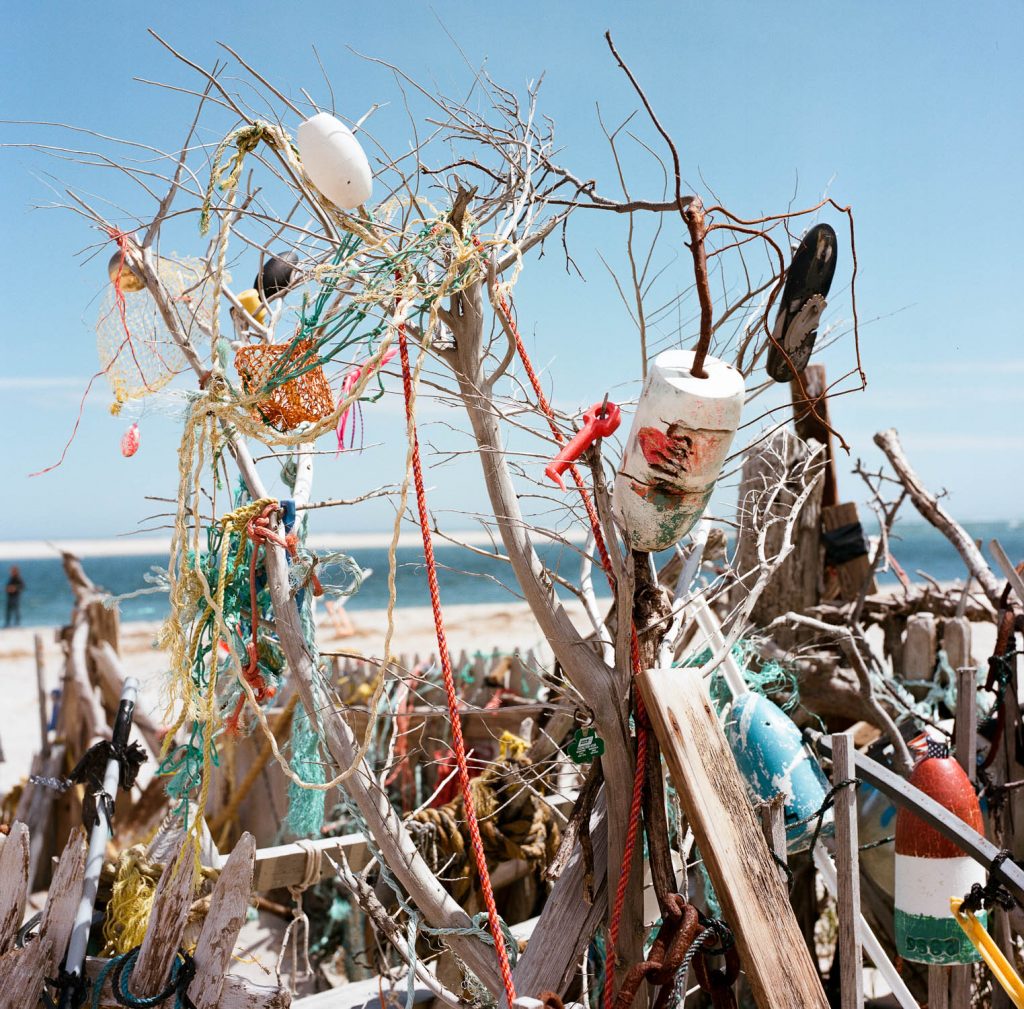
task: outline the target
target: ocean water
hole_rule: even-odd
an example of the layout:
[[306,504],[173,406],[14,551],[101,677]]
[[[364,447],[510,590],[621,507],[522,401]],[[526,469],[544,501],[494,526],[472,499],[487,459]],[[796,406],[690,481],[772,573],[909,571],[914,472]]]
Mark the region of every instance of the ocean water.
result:
[[[453,545],[436,545],[442,601],[452,604],[501,603],[520,598],[508,564]],[[27,588],[22,597],[22,624],[28,626],[66,624],[72,608],[72,599],[59,558],[15,560],[0,562],[0,581],[6,581],[12,563],[19,566]],[[920,580],[919,570],[942,582],[964,578],[965,569],[957,553],[937,531],[922,523],[899,524],[890,549],[911,580]],[[117,596],[148,587],[146,577],[153,567],[166,565],[166,555],[89,557],[82,562],[88,575],[97,585]],[[361,548],[350,551],[359,566],[373,571],[347,605],[352,610],[385,608],[388,600],[386,548]],[[427,606],[429,598],[421,549],[404,546],[398,550],[396,579],[398,606]],[[967,531],[985,544],[996,537],[1013,560],[1024,558],[1024,524],[1004,522],[966,524]],[[161,592],[120,602],[122,620],[129,621],[162,619],[167,613],[167,595]],[[573,583],[579,575],[579,553],[574,549],[545,543],[538,549],[544,563]],[[600,571],[595,570],[593,581],[599,596],[609,594]],[[893,575],[885,575],[882,583],[895,582]],[[324,578],[331,582],[330,568]]]

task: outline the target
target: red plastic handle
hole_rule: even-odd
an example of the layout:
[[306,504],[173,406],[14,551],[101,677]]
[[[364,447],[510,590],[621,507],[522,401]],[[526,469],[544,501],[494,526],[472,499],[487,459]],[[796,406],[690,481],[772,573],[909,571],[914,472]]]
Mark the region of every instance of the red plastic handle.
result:
[[583,416],[584,425],[569,443],[564,446],[555,458],[545,469],[545,474],[563,490],[567,489],[561,476],[597,439],[607,437],[616,431],[621,421],[621,412],[616,403],[605,401],[593,405]]

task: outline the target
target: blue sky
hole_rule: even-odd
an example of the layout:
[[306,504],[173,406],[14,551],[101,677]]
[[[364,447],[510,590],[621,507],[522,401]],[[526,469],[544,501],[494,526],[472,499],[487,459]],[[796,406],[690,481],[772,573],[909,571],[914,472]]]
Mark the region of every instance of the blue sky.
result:
[[[595,111],[616,124],[638,104],[605,48],[601,33],[609,27],[681,150],[686,180],[709,185],[741,217],[815,203],[824,190],[855,210],[860,268],[858,295],[868,389],[834,401],[832,416],[854,451],[839,462],[842,497],[863,498],[851,461],[880,462],[870,436],[883,427],[897,426],[909,456],[929,485],[949,489],[951,509],[964,519],[1020,517],[1024,351],[1019,299],[1024,206],[1018,192],[1024,155],[1024,8],[1018,3],[905,3],[519,3],[499,14],[499,5],[436,3],[433,7],[397,1],[385,5],[245,3],[213,15],[210,4],[27,4],[5,23],[0,118],[61,121],[169,148],[181,140],[193,110],[188,98],[132,81],[139,76],[194,88],[195,78],[148,37],[149,25],[204,66],[223,55],[218,38],[238,49],[293,97],[303,87],[329,100],[311,45],[316,43],[344,112],[356,118],[375,101],[391,102],[374,117],[374,130],[394,148],[407,144],[410,127],[389,74],[359,59],[348,47],[395,62],[426,85],[465,91],[472,77],[464,58],[516,90],[545,72],[540,109],[556,121],[563,162],[613,193],[615,177]],[[143,496],[173,494],[178,426],[158,409],[142,414],[143,447],[133,460],[122,460],[117,443],[131,417],[108,415],[109,392],[98,383],[67,461],[54,473],[30,480],[25,474],[55,461],[74,421],[81,392],[96,366],[93,328],[106,255],[84,262],[76,253],[97,241],[81,219],[65,211],[30,208],[54,200],[55,177],[99,198],[106,193],[144,214],[148,203],[113,173],[63,164],[21,147],[1,151],[3,318],[0,406],[6,483],[0,539],[120,534],[156,509]],[[569,240],[586,280],[567,275],[555,253],[526,271],[516,293],[520,320],[559,404],[570,409],[599,399],[608,388],[622,397],[635,393],[639,372],[635,333],[596,252],[621,267],[624,221],[580,215]],[[401,477],[400,400],[392,396],[366,411],[368,452],[320,463],[318,493],[343,497]],[[478,472],[471,460],[431,472],[432,502],[452,529],[470,524],[457,511],[483,507]],[[389,506],[379,503],[323,520],[325,531],[384,529]],[[438,407],[425,411],[424,442],[448,447],[459,415]],[[0,126],[3,143],[80,143],[74,138],[34,126]],[[680,235],[663,237],[664,285],[686,285],[687,262],[678,253]],[[658,196],[661,175],[636,151],[626,158],[636,192]],[[851,345],[845,341],[822,357],[833,376],[851,367]],[[849,249],[842,244],[836,294],[848,279]],[[829,317],[841,323],[850,313],[837,295]],[[181,232],[174,248],[184,255],[189,250],[190,232]],[[202,139],[215,143],[219,124],[211,123]],[[685,344],[696,330],[683,312]]]

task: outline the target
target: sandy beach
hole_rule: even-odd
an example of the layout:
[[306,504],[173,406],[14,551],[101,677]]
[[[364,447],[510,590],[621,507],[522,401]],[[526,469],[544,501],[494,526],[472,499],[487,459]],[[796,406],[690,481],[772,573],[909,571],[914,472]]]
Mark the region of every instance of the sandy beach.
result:
[[[0,678],[4,699],[0,728],[4,762],[0,764],[0,794],[27,775],[33,754],[39,747],[40,737],[35,670],[35,635],[40,635],[44,646],[44,681],[47,692],[60,686],[64,656],[55,639],[56,627],[24,627],[0,630]],[[450,605],[445,607],[447,635],[452,653],[486,651],[534,650],[539,658],[550,653],[526,603],[512,602],[506,605]],[[167,668],[165,654],[155,647],[158,622],[128,622],[121,624],[121,654],[126,670],[141,681],[140,708],[159,722],[163,721],[162,689]],[[317,613],[318,643],[323,651],[343,651],[370,656],[382,655],[387,618],[385,610],[362,610],[351,614],[355,634],[340,638],[322,608]],[[432,613],[427,606],[396,609],[393,653],[403,656],[427,658],[436,651]],[[566,607],[580,627],[586,618],[580,605]]]

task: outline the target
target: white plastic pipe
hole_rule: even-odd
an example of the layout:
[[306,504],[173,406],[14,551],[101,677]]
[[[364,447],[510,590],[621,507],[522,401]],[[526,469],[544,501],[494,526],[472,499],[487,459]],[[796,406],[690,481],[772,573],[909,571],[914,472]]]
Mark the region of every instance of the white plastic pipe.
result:
[[[101,804],[97,803],[97,821],[90,834],[82,893],[71,934],[65,961],[65,968],[69,974],[80,974],[84,964],[91,925],[107,843],[110,836],[110,827]],[[114,741],[127,746],[133,709],[137,699],[139,683],[135,678],[127,677],[124,683],[117,717],[114,728]],[[103,782],[103,793],[112,798],[116,797],[119,785],[120,765],[116,759],[110,759],[106,767]]]

